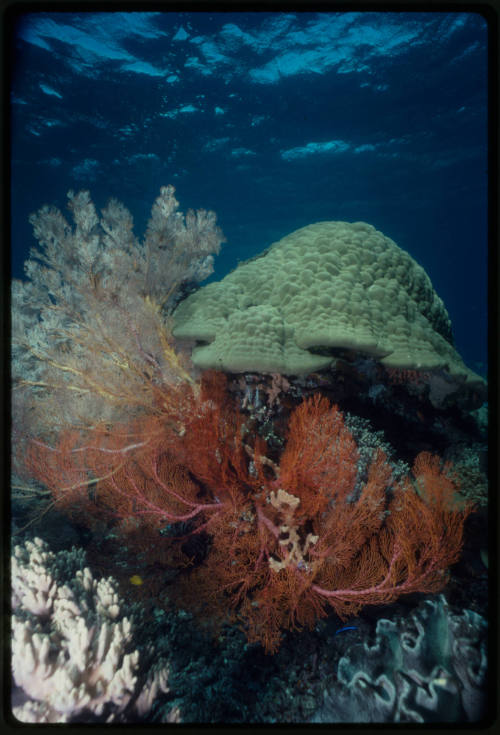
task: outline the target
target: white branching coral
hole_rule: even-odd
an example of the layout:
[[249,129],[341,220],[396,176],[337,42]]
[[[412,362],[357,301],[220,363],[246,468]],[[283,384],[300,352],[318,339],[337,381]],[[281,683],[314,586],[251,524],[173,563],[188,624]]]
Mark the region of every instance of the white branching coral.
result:
[[87,716],[101,717],[107,721],[119,720],[130,703],[140,717],[148,712],[159,692],[168,692],[168,666],[163,662],[158,662],[145,681],[140,669],[140,653],[133,646],[133,622],[120,611],[123,606],[112,578],[95,580],[88,568],[80,569],[67,584],[62,584],[55,578],[54,567],[56,557],[39,538],[15,548],[12,560],[12,671],[15,684],[22,689],[23,703],[13,707],[14,716],[24,722],[52,722],[85,721]]
[[194,383],[187,361],[175,348],[169,325],[169,316],[178,299],[182,285],[202,280],[212,272],[213,254],[218,253],[224,238],[216,223],[215,213],[202,210],[181,214],[172,185],[162,188],[155,202],[143,242],[134,237],[132,215],[117,200],[111,200],[99,217],[87,191],[67,194],[74,223],[72,227],[57,208],[45,206],[29,218],[39,245],[32,248],[25,266],[26,281],[14,280],[12,288],[12,350],[16,425],[29,424],[30,433],[47,438],[61,426],[87,427],[99,420],[117,420],[134,411],[151,410],[155,401],[155,386],[175,386],[182,382]]
[[51,615],[57,590],[57,584],[46,568],[53,562],[55,556],[41,539],[35,538],[33,542],[27,541],[24,546],[16,546],[11,561],[11,579],[12,605],[13,609],[21,608],[34,615],[42,617]]
[[282,515],[284,522],[279,527],[280,536],[278,541],[283,556],[280,560],[270,557],[269,566],[275,573],[291,565],[301,569],[309,570],[309,565],[305,558],[310,546],[315,544],[318,540],[318,536],[309,532],[303,542],[300,537],[294,516],[294,511],[300,503],[300,498],[291,494],[280,488],[277,493],[271,491],[269,501]]
[[152,668],[147,681],[141,692],[135,702],[135,709],[140,716],[146,715],[151,709],[156,698],[160,692],[166,693],[171,690],[168,685],[169,673],[169,669],[160,665],[156,665]]

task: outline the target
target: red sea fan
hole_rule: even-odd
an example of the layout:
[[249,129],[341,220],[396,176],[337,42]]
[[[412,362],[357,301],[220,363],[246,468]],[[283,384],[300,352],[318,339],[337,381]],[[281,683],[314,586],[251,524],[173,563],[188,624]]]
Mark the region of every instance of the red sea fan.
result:
[[66,511],[119,520],[122,531],[128,525],[153,540],[163,525],[189,522],[189,535],[203,531],[211,537],[203,556],[170,589],[183,603],[219,620],[238,620],[250,642],[261,642],[269,653],[277,650],[283,630],[310,627],[332,607],[342,619],[357,613],[364,605],[389,603],[409,592],[437,592],[447,581],[446,569],[459,558],[464,521],[472,507],[457,505],[456,488],[449,475],[450,468],[425,452],[416,458],[412,476],[395,485],[384,452],[375,452],[363,483],[358,476],[358,449],[339,409],[317,394],[300,404],[290,416],[286,444],[278,464],[266,457],[266,443],[251,433],[244,417],[228,395],[225,376],[211,372],[204,378],[199,396],[193,398],[177,422],[172,415],[140,418],[125,425],[96,427],[83,443],[76,432],[63,432],[57,448],[35,441],[27,458],[33,475],[52,491],[55,503]]

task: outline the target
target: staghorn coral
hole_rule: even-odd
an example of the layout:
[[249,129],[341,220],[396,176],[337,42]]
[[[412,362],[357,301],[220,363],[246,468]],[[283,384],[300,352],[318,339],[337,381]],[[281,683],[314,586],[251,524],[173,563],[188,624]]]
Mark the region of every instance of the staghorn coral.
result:
[[[197,552],[198,560],[191,571],[179,576],[171,591],[183,602],[219,620],[240,621],[250,642],[261,642],[271,653],[278,648],[283,630],[310,627],[331,607],[343,620],[367,605],[388,603],[405,593],[438,591],[446,584],[446,569],[460,557],[463,523],[472,506],[459,504],[448,466],[442,467],[438,458],[422,452],[414,463],[413,474],[394,482],[391,468],[381,450],[374,452],[360,484],[357,472],[358,448],[338,408],[319,395],[302,402],[290,417],[285,447],[279,459],[269,458],[265,441],[253,433],[227,394],[224,376],[215,374],[204,377],[199,398],[194,400],[181,432],[174,434],[161,418],[140,420],[106,432],[100,427],[84,446],[76,433],[63,434],[57,447],[33,443],[29,458],[32,474],[52,491],[57,506],[91,517],[107,517],[130,544],[138,530],[154,539],[165,525],[183,524],[182,538],[202,534],[209,541]],[[124,445],[124,437],[136,436],[135,445]],[[175,536],[163,540],[178,550]]]
[[[74,550],[72,555],[51,552],[43,540],[37,538],[15,547],[11,562],[12,574],[12,675],[18,689],[13,691],[13,715],[22,722],[52,722],[93,721],[97,718],[108,721],[124,720],[148,712],[159,692],[168,692],[168,666],[165,661],[157,662],[146,677],[140,667],[140,653],[133,646],[134,623],[122,613],[123,602],[118,596],[116,584],[112,578],[95,580],[87,566],[83,567],[83,556]],[[74,575],[63,582],[61,561],[66,556],[72,556],[66,566],[73,567]]]

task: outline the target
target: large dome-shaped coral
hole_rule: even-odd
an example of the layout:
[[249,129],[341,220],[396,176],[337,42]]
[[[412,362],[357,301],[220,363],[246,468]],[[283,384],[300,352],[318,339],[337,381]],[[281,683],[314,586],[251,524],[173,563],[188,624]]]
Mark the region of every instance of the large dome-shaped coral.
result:
[[460,382],[480,385],[484,381],[466,367],[453,345],[449,316],[424,269],[407,253],[371,225],[361,222],[350,223],[340,221],[316,223],[297,230],[272,245],[261,255],[240,265],[219,282],[210,284],[193,293],[180,304],[174,314],[174,334],[177,338],[194,339],[201,343],[193,349],[192,358],[196,366],[234,372],[248,371],[305,374],[328,366],[339,349],[355,351],[375,358],[388,367],[418,370],[444,369]]

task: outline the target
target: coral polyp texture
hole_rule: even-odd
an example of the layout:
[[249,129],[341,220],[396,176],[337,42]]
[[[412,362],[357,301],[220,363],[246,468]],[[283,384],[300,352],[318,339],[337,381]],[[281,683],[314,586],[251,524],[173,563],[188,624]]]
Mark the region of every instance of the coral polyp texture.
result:
[[242,264],[218,283],[212,283],[197,291],[180,304],[174,314],[174,337],[199,340],[202,344],[193,349],[192,360],[198,367],[219,369],[230,372],[252,371],[304,375],[328,366],[336,349],[353,350],[376,358],[389,368],[427,370],[443,368],[460,381],[481,385],[481,379],[466,367],[453,345],[450,320],[445,307],[424,270],[410,255],[372,226],[363,222],[317,222],[297,230],[272,245],[260,256]]

